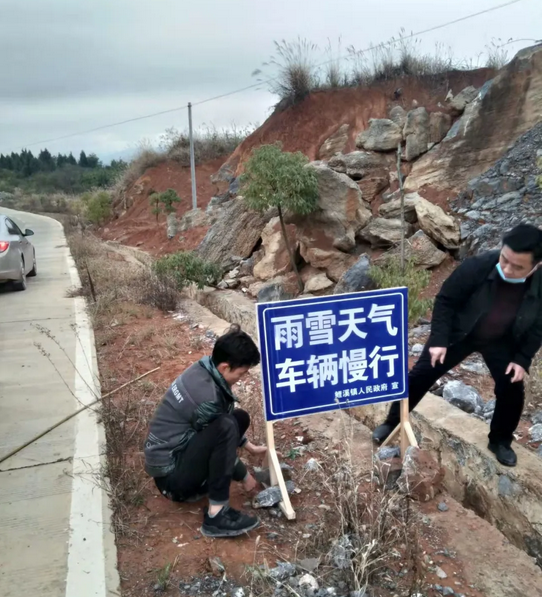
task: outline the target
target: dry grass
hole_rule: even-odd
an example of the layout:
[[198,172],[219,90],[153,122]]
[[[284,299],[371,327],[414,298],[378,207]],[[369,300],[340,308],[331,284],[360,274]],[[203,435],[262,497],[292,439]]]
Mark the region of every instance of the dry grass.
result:
[[305,551],[314,555],[325,553],[328,564],[335,567],[341,561],[344,580],[352,589],[364,593],[371,584],[377,584],[385,572],[397,564],[400,556],[407,572],[406,581],[410,586],[409,595],[417,592],[423,580],[422,551],[419,544],[417,518],[409,498],[395,490],[387,490],[375,471],[360,469],[351,451],[354,442],[353,421],[348,414],[338,411],[337,416],[341,417],[344,430],[343,450],[341,455],[322,454],[319,467],[320,485],[328,496],[327,502],[334,505],[322,522],[320,532],[315,532],[310,544],[306,546]]
[[157,308],[163,311],[172,311],[176,309],[179,293],[166,282],[159,278],[145,265],[132,261],[120,261],[109,259],[107,246],[90,234],[82,233],[68,235],[69,246],[79,271],[82,287],[71,292],[82,294],[89,299],[89,311],[94,323],[101,317],[131,317],[140,315],[142,311],[135,309],[134,304]]
[[113,207],[118,208],[127,209],[126,199],[127,201],[126,193],[127,189],[133,185],[143,174],[147,169],[157,165],[165,160],[165,156],[164,152],[155,150],[149,143],[142,143],[136,155],[125,170],[121,172],[112,189]]
[[[240,128],[233,124],[230,128],[217,129],[213,126],[205,126],[194,133],[194,149],[196,165],[228,156],[235,150],[240,143],[256,129],[256,125]],[[161,137],[161,147],[166,157],[179,163],[184,167],[190,167],[190,140],[187,132],[181,132],[174,128],[169,128]]]

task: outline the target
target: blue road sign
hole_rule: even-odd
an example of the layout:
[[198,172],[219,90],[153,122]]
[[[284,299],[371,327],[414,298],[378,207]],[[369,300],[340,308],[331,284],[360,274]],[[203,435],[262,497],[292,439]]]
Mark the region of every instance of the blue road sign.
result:
[[407,373],[408,366],[407,288],[390,289],[260,304],[256,305],[262,363],[262,373],[266,420],[271,421],[373,403],[399,400],[408,397]]

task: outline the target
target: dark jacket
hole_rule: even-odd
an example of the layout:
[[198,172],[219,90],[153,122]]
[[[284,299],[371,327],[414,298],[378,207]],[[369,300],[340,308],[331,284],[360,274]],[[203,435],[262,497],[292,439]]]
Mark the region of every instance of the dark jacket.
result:
[[166,476],[174,470],[176,460],[185,449],[193,436],[204,428],[220,415],[230,413],[234,410],[236,399],[222,376],[215,367],[209,357],[204,357],[181,374],[172,384],[158,406],[150,423],[149,432],[144,448],[145,458],[145,470],[152,477]]
[[[500,251],[492,251],[465,260],[444,283],[435,301],[432,320],[432,328],[429,343],[430,347],[448,347],[466,338],[474,329],[477,323],[490,309],[499,275],[496,268],[499,258]],[[529,278],[530,284],[525,293],[511,330],[514,354],[512,361],[528,370],[533,358],[541,346],[542,338],[541,270],[539,269]]]

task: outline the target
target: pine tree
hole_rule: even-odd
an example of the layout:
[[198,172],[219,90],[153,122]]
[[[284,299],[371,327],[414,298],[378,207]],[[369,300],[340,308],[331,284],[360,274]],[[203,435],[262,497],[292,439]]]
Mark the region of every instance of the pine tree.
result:
[[78,163],[80,167],[86,168],[89,167],[88,160],[88,159],[84,151],[82,150],[80,154],[79,163]]

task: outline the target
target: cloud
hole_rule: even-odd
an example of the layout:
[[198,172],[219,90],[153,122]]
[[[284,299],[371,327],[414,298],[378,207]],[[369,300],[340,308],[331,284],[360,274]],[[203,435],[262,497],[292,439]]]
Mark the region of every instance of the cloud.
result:
[[[0,151],[17,149],[26,144],[198,101],[254,83],[250,74],[272,54],[275,40],[293,40],[299,35],[323,46],[341,37],[343,49],[352,44],[359,49],[389,39],[403,27],[408,31],[420,30],[492,5],[476,5],[467,0],[438,4],[429,0],[416,0],[408,5],[400,0],[389,0],[384,11],[383,4],[342,0],[311,2],[307,0],[253,0],[181,2],[177,0],[93,0],[89,2],[62,0],[2,0],[0,7],[0,54],[4,58],[0,75]],[[432,52],[436,41],[451,47],[459,58],[476,57],[492,39],[540,37],[541,4],[522,3],[421,37],[421,50]],[[167,127],[185,128],[186,115],[183,111],[49,144],[52,152],[84,149],[104,154],[134,146],[141,137],[156,138]],[[234,121],[240,126],[265,119],[276,99],[263,90],[242,93],[195,108],[195,124],[212,123],[220,127]]]

